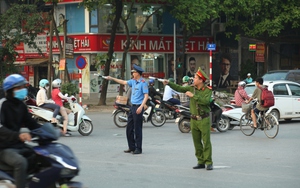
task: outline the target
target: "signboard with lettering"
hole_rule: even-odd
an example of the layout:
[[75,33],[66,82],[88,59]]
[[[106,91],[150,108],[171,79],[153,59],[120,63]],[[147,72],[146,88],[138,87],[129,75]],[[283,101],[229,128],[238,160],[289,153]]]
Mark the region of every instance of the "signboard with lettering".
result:
[[[107,52],[110,42],[110,35],[98,34],[88,34],[72,35],[68,35],[74,39],[74,53],[88,53],[103,52]],[[140,36],[137,42],[130,51],[133,52],[158,52],[173,53],[174,44],[173,43],[173,36],[146,36],[142,35],[144,36]],[[192,37],[186,42],[185,51],[188,53],[192,53],[207,52],[206,45],[207,47],[207,43],[213,43],[213,37]],[[117,35],[115,40],[114,51],[117,52],[123,52],[125,47],[126,41],[126,35]],[[55,37],[53,39],[53,53],[59,53],[58,44]],[[49,51],[49,37],[47,37],[47,46]],[[63,44],[63,36],[59,36],[61,37],[61,41]],[[132,36],[133,40],[136,36]]]
[[256,50],[255,61],[258,62],[265,62],[265,57],[264,59],[265,51],[265,44],[263,43],[257,43],[256,46]]
[[75,58],[74,57],[74,42],[73,38],[69,37],[67,37],[66,42],[66,46],[65,57],[71,59]]

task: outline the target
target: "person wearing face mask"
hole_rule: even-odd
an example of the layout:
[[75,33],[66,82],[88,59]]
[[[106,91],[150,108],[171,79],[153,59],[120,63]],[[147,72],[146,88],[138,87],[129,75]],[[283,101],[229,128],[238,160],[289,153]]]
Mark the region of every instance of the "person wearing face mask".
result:
[[57,123],[56,118],[60,110],[60,106],[55,104],[56,103],[52,100],[48,100],[47,96],[47,92],[49,89],[49,81],[46,79],[42,79],[41,81],[40,79],[39,86],[40,90],[38,92],[36,98],[36,102],[37,106],[38,106],[51,109],[55,112],[53,112],[53,116],[51,122],[52,123]]
[[6,95],[5,98],[0,99],[0,158],[1,164],[3,163],[13,169],[13,176],[16,181],[15,183],[17,188],[25,188],[26,184],[27,172],[28,163],[26,159],[22,154],[32,151],[23,143],[26,141],[30,141],[32,136],[28,133],[20,133],[21,127],[25,127],[31,130],[38,128],[41,126],[34,120],[28,111],[27,107],[23,101],[26,96],[28,92],[26,88],[27,81],[24,77],[18,74],[13,74],[4,79],[3,85],[3,89]]

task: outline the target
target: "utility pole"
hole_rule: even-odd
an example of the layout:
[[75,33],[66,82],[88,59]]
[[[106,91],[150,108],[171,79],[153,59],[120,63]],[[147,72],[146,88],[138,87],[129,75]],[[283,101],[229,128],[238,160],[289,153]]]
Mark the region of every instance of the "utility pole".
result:
[[[53,40],[53,16],[51,17],[50,26],[50,37],[49,44],[50,42],[49,47],[49,52],[48,67],[48,71],[47,78],[49,81],[53,80],[52,67],[52,58],[53,60],[52,56]],[[49,99],[50,96],[50,92],[47,93]]]

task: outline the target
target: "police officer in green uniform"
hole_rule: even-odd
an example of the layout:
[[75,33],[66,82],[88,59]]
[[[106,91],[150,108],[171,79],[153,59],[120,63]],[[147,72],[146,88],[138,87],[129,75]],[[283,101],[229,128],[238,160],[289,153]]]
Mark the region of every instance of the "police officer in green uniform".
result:
[[190,99],[191,124],[191,129],[195,150],[195,154],[199,163],[192,169],[200,169],[205,168],[205,164],[207,170],[213,170],[212,153],[212,147],[210,139],[210,130],[211,124],[209,115],[211,98],[212,92],[211,88],[205,85],[205,82],[208,78],[206,74],[199,68],[194,77],[193,81],[194,85],[192,86],[181,86],[170,82],[165,79],[164,84],[168,84],[171,88],[179,92],[185,93]]
[[128,145],[128,149],[123,152],[127,153],[140,154],[142,153],[142,136],[143,118],[144,106],[146,103],[148,99],[148,85],[144,78],[143,79],[142,74],[144,71],[142,68],[134,64],[133,66],[133,70],[131,70],[132,75],[132,79],[126,81],[108,76],[107,77],[108,80],[112,80],[118,83],[123,85],[127,85],[132,88],[130,101],[132,105],[131,104],[131,109],[128,115],[128,119],[126,129],[126,133]]

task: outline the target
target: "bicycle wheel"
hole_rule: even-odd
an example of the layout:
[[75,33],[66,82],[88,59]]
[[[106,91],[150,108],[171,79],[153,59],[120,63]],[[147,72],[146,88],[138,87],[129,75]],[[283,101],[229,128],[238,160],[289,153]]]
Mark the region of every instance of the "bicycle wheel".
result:
[[240,120],[240,129],[244,135],[249,136],[251,136],[255,131],[255,129],[251,127],[252,121],[250,114],[247,113],[247,114],[242,115],[241,119]]
[[268,114],[264,119],[264,123],[263,128],[264,126],[264,131],[265,135],[269,138],[275,138],[277,136],[279,129],[279,123],[277,119],[274,115],[270,114]]

